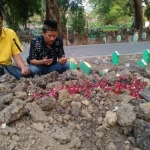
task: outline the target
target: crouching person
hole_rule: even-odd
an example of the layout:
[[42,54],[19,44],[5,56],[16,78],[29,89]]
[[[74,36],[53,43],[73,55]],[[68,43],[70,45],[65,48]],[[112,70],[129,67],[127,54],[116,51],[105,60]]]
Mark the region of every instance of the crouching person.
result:
[[[13,30],[7,28],[3,28],[2,26],[3,22],[3,17],[1,11],[0,14],[0,76],[4,74],[6,72],[15,77],[19,80],[22,76],[25,76],[29,74],[30,72],[28,67],[24,64],[22,59],[20,55],[21,50],[22,52],[22,47],[16,34]],[[17,65],[18,66],[13,66],[11,60],[12,57]]]
[[42,34],[42,35],[35,38],[31,41],[29,55],[27,59],[28,64],[29,62],[29,67],[32,78],[33,77],[36,75],[42,75],[47,74],[53,71],[57,71],[60,74],[69,69],[69,63],[68,63],[64,52],[62,39],[58,37],[57,28],[57,22],[54,20],[45,20],[43,25]]

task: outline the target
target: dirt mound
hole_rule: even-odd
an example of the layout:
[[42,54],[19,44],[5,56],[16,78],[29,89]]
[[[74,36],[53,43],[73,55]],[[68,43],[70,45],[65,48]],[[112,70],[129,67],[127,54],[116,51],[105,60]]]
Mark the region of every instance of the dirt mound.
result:
[[[72,149],[89,150],[150,150],[150,91],[150,75],[148,71],[135,65],[134,55],[132,57],[130,64],[125,68],[126,61],[117,66],[112,66],[110,58],[105,57],[97,59],[87,59],[95,68],[91,71],[89,77],[79,70],[67,71],[61,75],[56,72],[51,73],[40,77],[36,76],[33,78],[23,78],[18,82],[14,77],[7,75],[0,77],[0,128],[0,149],[21,150],[68,150]],[[108,68],[107,72],[103,72],[101,75],[94,70],[99,69],[105,69]],[[102,66],[99,68],[95,66],[97,66]]]

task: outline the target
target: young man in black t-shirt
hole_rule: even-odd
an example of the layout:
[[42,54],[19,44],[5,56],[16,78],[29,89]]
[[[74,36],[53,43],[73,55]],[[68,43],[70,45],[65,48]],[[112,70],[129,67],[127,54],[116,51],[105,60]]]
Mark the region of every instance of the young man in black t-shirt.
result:
[[29,67],[31,75],[32,76],[37,75],[41,75],[49,73],[53,71],[57,71],[60,74],[69,69],[69,63],[68,63],[66,58],[65,57],[65,53],[63,47],[63,42],[61,38],[57,37],[58,33],[57,32],[57,22],[54,20],[45,20],[43,26],[43,31],[41,36],[34,38],[31,42],[29,54],[29,58],[28,56],[27,61],[29,63]]

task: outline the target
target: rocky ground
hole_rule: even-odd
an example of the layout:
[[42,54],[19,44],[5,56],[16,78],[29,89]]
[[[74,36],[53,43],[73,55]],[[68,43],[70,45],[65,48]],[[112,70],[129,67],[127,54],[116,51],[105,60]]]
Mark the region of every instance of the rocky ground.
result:
[[120,65],[114,66],[111,63],[111,57],[104,57],[77,59],[78,63],[84,60],[90,63],[92,67],[92,69],[89,76],[86,76],[81,70],[68,71],[60,75],[55,72],[40,77],[36,76],[33,78],[23,78],[19,81],[8,75],[0,76],[0,150],[79,150],[150,150],[150,77],[149,66],[145,69],[137,67],[136,63],[142,57],[139,55],[121,56],[120,61]]

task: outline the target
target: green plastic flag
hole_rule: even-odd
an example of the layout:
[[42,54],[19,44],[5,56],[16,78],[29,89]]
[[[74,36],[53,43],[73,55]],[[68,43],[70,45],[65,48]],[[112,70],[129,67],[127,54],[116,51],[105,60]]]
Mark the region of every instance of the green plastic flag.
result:
[[78,66],[77,62],[74,58],[70,58],[68,61],[70,66],[70,70],[76,70]]
[[89,73],[91,69],[91,65],[87,62],[84,61],[80,63],[80,69],[87,75],[89,75]]
[[112,64],[115,65],[119,65],[120,61],[120,55],[116,50],[112,55]]
[[150,61],[150,53],[149,49],[147,49],[143,52],[142,59],[144,59],[146,63],[149,63]]
[[147,67],[147,64],[144,59],[141,59],[137,64],[137,65],[142,67],[145,68]]

